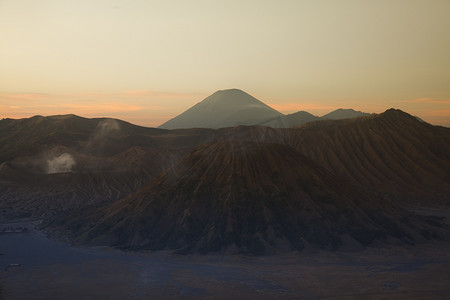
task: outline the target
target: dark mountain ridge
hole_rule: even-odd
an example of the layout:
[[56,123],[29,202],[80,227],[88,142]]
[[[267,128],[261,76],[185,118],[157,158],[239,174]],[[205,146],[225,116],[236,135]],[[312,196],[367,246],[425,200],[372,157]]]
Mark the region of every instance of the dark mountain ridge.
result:
[[0,145],[0,163],[21,155],[37,154],[54,146],[61,145],[74,148],[79,152],[98,151],[106,151],[110,153],[114,150],[117,143],[110,141],[124,136],[141,135],[157,135],[166,132],[160,129],[141,127],[121,120],[108,118],[84,118],[74,115],[65,115],[63,116],[50,116],[48,117],[36,116],[24,119],[4,119],[0,120],[0,134],[2,143]]

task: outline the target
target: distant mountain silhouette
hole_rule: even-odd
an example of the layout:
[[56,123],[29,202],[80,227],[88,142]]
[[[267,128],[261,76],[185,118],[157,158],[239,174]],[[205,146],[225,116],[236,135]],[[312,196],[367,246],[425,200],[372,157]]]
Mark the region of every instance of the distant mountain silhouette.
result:
[[319,120],[320,118],[309,113],[305,111],[301,111],[291,114],[278,116],[274,118],[265,121],[259,124],[259,125],[266,126],[274,128],[287,128],[295,126],[314,121]]
[[239,125],[254,125],[283,114],[275,110],[248,94],[238,89],[230,89],[228,90],[221,90],[216,92],[195,105],[181,114],[159,126],[159,128],[167,129],[190,128],[214,128],[233,127]]
[[321,119],[328,119],[337,120],[349,118],[353,118],[362,116],[366,116],[370,115],[370,114],[358,111],[356,111],[352,109],[343,109],[341,108],[336,110],[322,116]]
[[279,112],[239,89],[219,90],[179,115],[171,119],[159,126],[159,128],[166,129],[212,128],[215,129],[219,128],[232,127],[240,125],[257,125],[266,126],[274,128],[287,128],[322,119],[332,119],[336,120],[370,115],[367,113],[360,112],[352,109],[338,109],[321,117],[315,116],[305,111],[301,111],[286,115]]

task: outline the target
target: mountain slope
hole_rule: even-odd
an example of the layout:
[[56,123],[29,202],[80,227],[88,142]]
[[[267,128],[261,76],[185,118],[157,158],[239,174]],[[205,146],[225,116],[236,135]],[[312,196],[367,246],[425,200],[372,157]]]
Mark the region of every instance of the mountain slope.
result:
[[217,91],[181,114],[159,126],[159,128],[168,129],[191,128],[216,128],[231,127],[239,125],[253,125],[274,117],[282,115],[282,114],[241,90],[235,89]]
[[169,167],[193,147],[208,141],[216,134],[210,130],[171,131],[137,126],[116,119],[102,118],[91,119],[70,115],[44,117],[40,116],[24,119],[0,119],[0,205],[3,217],[31,216],[35,217],[50,216],[59,212],[89,205],[95,205],[101,203],[110,203],[126,196],[140,188],[165,169]]
[[427,238],[434,233],[435,228],[424,223],[397,207],[383,202],[354,188],[325,170],[290,147],[278,144],[250,142],[227,142],[223,141],[202,146],[193,151],[177,164],[152,181],[149,185],[136,193],[107,207],[66,216],[54,222],[69,230],[69,234],[78,243],[106,244],[129,249],[148,249],[152,250],[169,249],[183,253],[196,252],[204,253],[211,252],[262,254],[317,248],[333,250],[347,245],[368,245],[375,241],[389,242],[395,240],[410,243]]
[[366,116],[370,115],[370,114],[358,111],[356,111],[352,109],[343,109],[341,108],[322,116],[321,119],[328,119],[337,120],[349,118],[353,118],[357,117]]
[[170,164],[176,155],[168,152],[150,148],[132,147],[125,151],[112,156],[95,156],[79,153],[70,148],[62,146],[58,146],[33,156],[23,156],[4,163],[0,165],[0,205],[2,209],[2,216],[12,218],[20,216],[48,217],[66,210],[102,203],[111,203],[132,193],[146,184]]
[[0,120],[0,163],[22,155],[34,155],[55,146],[60,145],[74,148],[80,152],[93,152],[110,155],[125,150],[126,147],[121,147],[124,143],[118,143],[116,139],[120,139],[134,135],[157,135],[166,133],[160,129],[140,127],[121,120],[108,118],[84,118],[74,115],[62,115],[60,116],[47,116],[49,117],[38,116],[22,119],[4,119]]
[[291,114],[278,116],[274,118],[265,121],[259,124],[259,125],[266,126],[274,128],[287,128],[300,125],[306,123],[319,120],[320,118],[309,113],[305,111],[301,111]]
[[381,114],[367,116],[354,119],[336,120],[323,120],[302,125],[298,128],[286,129],[278,129],[251,127],[236,128],[230,137],[246,140],[273,142],[289,145],[331,172],[339,177],[376,195],[388,199],[407,203],[438,204],[450,205],[450,128],[435,126],[420,122],[414,117],[399,110],[391,109]]
[[380,115],[366,117],[360,120],[337,121],[333,124],[317,124],[299,131],[296,135],[296,148],[316,162],[356,185],[366,188],[370,187],[373,193],[381,194],[389,199],[400,199],[406,202],[443,203],[450,202],[450,129],[432,126],[418,121],[412,116],[401,111],[391,109]]

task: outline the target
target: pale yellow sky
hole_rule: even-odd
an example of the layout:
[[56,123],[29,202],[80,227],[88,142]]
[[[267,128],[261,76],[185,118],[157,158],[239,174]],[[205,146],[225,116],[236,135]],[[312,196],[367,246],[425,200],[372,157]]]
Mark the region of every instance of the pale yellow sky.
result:
[[37,114],[43,115],[73,113],[88,117],[103,116],[115,117],[146,126],[157,126],[219,89],[240,88],[282,112],[288,113],[303,109],[319,115],[340,107],[357,109],[368,112],[380,112],[391,107],[400,108],[433,124],[450,125],[450,0],[384,0],[272,1],[254,0],[202,1],[198,0],[184,1],[95,0],[85,1],[55,0],[0,0],[0,117],[27,117]]

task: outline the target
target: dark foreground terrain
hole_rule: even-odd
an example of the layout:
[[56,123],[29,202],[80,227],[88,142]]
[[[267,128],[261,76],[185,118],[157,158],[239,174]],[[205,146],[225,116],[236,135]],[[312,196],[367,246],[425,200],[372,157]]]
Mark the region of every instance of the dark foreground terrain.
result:
[[238,255],[172,255],[165,252],[123,252],[106,247],[96,248],[72,247],[66,244],[50,240],[34,229],[30,222],[1,224],[7,226],[24,226],[29,228],[28,232],[0,234],[0,278],[4,299],[232,299],[430,299],[450,299],[450,244],[436,241],[408,248],[402,246],[370,247],[358,252],[336,252],[322,251],[271,256],[253,257]]
[[0,292],[5,299],[156,299],[197,298],[250,299],[254,298],[329,299],[450,299],[450,129],[424,123],[402,111],[391,109],[383,113],[339,120],[319,120],[288,128],[273,128],[262,126],[240,126],[216,129],[200,128],[170,130],[140,127],[115,119],[87,119],[71,115],[0,120]]

